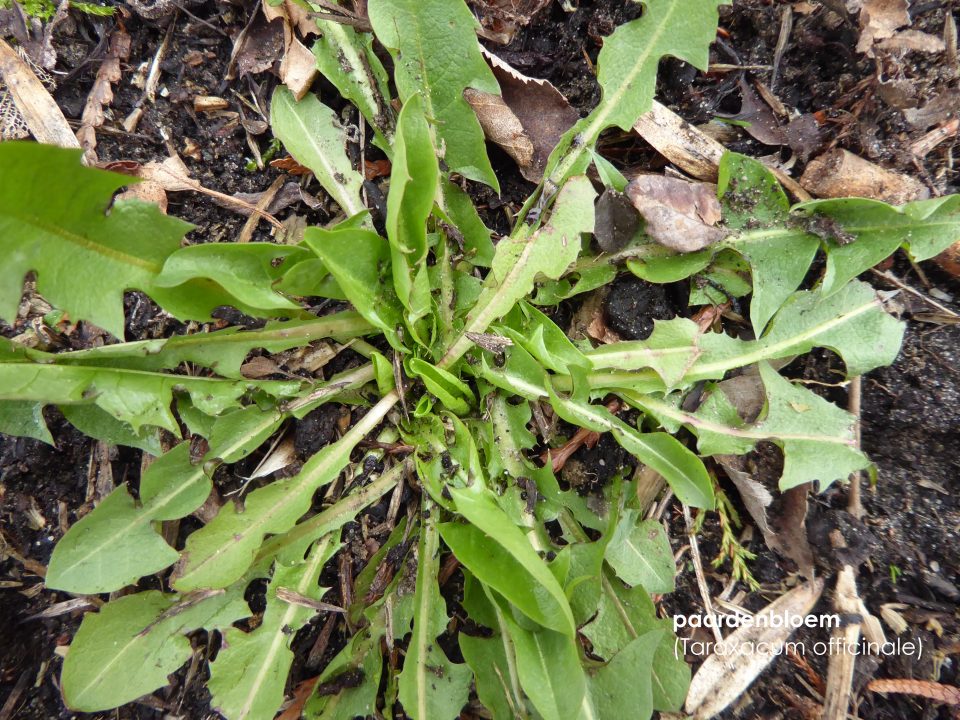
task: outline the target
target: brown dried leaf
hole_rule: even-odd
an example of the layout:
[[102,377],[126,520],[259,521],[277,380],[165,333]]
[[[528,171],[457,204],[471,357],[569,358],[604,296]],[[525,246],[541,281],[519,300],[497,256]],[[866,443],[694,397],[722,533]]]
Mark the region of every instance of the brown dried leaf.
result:
[[260,13],[254,13],[250,21],[235,41],[228,72],[228,80],[237,76],[242,77],[249,74],[256,74],[270,69],[280,59],[284,49],[284,26],[282,20],[270,22]]
[[317,28],[304,11],[288,0],[281,5],[273,6],[267,0],[263,0],[261,7],[264,15],[271,24],[275,20],[282,20],[284,53],[279,72],[281,80],[291,91],[297,100],[302,99],[319,72],[313,55],[301,42],[294,31],[294,26],[312,27],[313,32],[317,33]]
[[156,182],[147,180],[132,185],[125,191],[117,195],[116,200],[129,199],[135,199],[155,204],[160,208],[161,212],[166,213],[168,207],[167,196],[163,187]]
[[642,175],[629,182],[625,192],[646,222],[645,231],[652,239],[664,246],[680,252],[691,252],[700,250],[723,239],[727,232],[713,226],[721,218],[721,208],[716,196],[716,186],[705,183],[694,183],[676,178],[656,175]]
[[739,113],[730,118],[734,120],[749,123],[743,129],[752,137],[763,144],[774,146],[786,144],[786,136],[773,110],[745,80],[741,79],[739,83],[739,88],[741,93],[742,105]]
[[863,0],[859,18],[861,30],[860,38],[856,50],[872,57],[873,53],[873,46],[879,41],[893,36],[896,30],[910,23],[909,8],[909,0]]
[[527,77],[493,54],[482,51],[500,85],[502,101],[515,117],[532,146],[533,154],[528,164],[518,162],[521,173],[528,181],[540,182],[550,154],[562,135],[579,120],[579,114],[549,81]]
[[867,689],[876,692],[907,694],[927,698],[935,702],[952,705],[960,705],[960,688],[930,681],[907,679],[874,679],[867,684]]
[[89,162],[96,162],[96,129],[102,126],[105,119],[104,108],[112,103],[113,98],[112,85],[121,79],[121,62],[129,58],[131,47],[131,39],[121,26],[111,34],[109,49],[99,68],[93,85],[87,97],[81,119],[81,126],[77,132],[77,136]]
[[914,129],[923,130],[935,125],[942,124],[957,114],[957,109],[960,105],[960,90],[954,88],[946,90],[933,98],[921,108],[904,110],[903,114],[908,124]]

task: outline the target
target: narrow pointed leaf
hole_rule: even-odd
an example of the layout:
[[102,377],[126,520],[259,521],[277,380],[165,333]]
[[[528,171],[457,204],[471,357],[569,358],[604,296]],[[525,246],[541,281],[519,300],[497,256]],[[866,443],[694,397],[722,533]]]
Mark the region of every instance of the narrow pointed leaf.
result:
[[349,218],[365,210],[361,197],[363,178],[352,165],[346,153],[346,133],[334,111],[319,101],[314,95],[309,93],[298,102],[291,91],[284,86],[278,86],[272,98],[270,112],[270,124],[274,134],[299,163],[309,168],[323,188],[337,203]]
[[399,699],[406,713],[415,720],[454,720],[468,700],[471,671],[466,665],[452,663],[438,645],[437,637],[445,632],[448,621],[444,598],[440,594],[437,578],[439,567],[439,537],[436,520],[436,509],[428,498],[424,495],[424,517],[419,546],[413,631],[399,678]]

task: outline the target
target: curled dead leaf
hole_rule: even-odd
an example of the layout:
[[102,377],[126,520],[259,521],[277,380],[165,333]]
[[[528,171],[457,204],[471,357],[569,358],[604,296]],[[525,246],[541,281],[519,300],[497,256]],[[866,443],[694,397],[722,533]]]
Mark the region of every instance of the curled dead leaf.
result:
[[[515,159],[524,178],[532,182],[540,182],[550,154],[563,134],[579,120],[579,114],[553,85],[545,80],[527,77],[493,54],[482,51],[501,87],[501,96],[495,100],[484,98],[482,109],[476,112],[489,139],[500,144]],[[489,131],[481,112],[492,117],[486,121],[492,123],[495,117],[496,130],[504,139],[504,145]]]
[[468,88],[464,92],[464,98],[475,112],[487,139],[498,145],[522,167],[528,167],[532,164],[534,156],[533,144],[519,120],[501,96]]
[[874,46],[877,42],[893,36],[896,30],[910,23],[909,8],[909,0],[863,0],[860,10],[859,19],[861,31],[856,51],[872,56]]
[[642,175],[629,182],[625,193],[646,221],[645,232],[657,243],[679,252],[693,252],[709,246],[723,239],[726,235],[725,231],[714,226],[722,215],[714,184],[694,183],[677,178],[654,175]]

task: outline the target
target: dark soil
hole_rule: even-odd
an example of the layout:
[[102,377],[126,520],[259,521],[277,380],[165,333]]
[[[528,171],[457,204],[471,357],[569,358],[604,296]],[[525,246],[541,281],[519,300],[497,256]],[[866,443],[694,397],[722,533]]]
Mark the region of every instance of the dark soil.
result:
[[[813,542],[839,528],[859,565],[858,586],[868,608],[877,615],[884,604],[897,603],[909,626],[902,636],[922,643],[921,658],[889,656],[880,662],[858,661],[857,692],[873,677],[914,678],[957,685],[960,647],[956,605],[960,595],[960,487],[960,328],[916,319],[929,308],[910,302],[905,316],[909,332],[896,365],[873,373],[863,381],[863,446],[878,466],[877,486],[863,490],[867,517],[859,524],[846,515],[846,491],[837,487],[810,499],[807,523]],[[59,698],[60,647],[68,645],[80,622],[83,608],[34,619],[72,597],[43,589],[40,574],[63,530],[89,509],[91,479],[97,476],[96,443],[78,433],[55,411],[47,411],[56,446],[0,435],[0,719],[42,720],[73,717]],[[195,113],[191,100],[198,95],[220,95],[239,108],[234,92],[256,101],[264,111],[276,80],[270,72],[226,82],[233,41],[258,3],[202,2],[177,15],[161,66],[160,92],[131,135],[119,125],[141,101],[142,91],[128,82],[139,66],[152,60],[168,31],[171,15],[153,21],[133,15],[123,20],[133,45],[97,148],[101,161],[164,159],[169,139],[202,185],[226,194],[263,192],[280,173],[275,169],[246,170],[252,154],[243,128],[233,116]],[[946,141],[918,162],[907,149],[930,126],[905,119],[909,104],[878,80],[874,61],[856,53],[857,25],[824,11],[796,12],[791,40],[780,64],[776,95],[802,114],[821,112],[825,120],[814,143],[819,150],[834,144],[923,180],[936,195],[957,190],[956,146]],[[604,35],[641,12],[641,4],[623,0],[582,1],[573,13],[552,2],[507,48],[490,48],[527,75],[551,80],[583,114],[596,104],[600,92],[592,71]],[[53,38],[59,54],[57,100],[70,120],[78,120],[115,22],[74,13]],[[740,110],[739,79],[770,81],[769,71],[702,74],[681,62],[669,59],[662,65],[658,97],[695,123]],[[810,672],[784,658],[771,665],[736,708],[724,713],[729,718],[807,717],[818,700],[815,686],[826,677],[826,657],[807,655]],[[725,38],[714,46],[712,61],[734,65],[770,66],[779,33],[782,2],[738,0],[720,16]],[[177,672],[170,688],[102,717],[138,719],[211,717],[202,654],[216,650],[216,638],[194,637],[197,673]],[[648,336],[654,318],[668,318],[680,310],[671,295],[626,276],[614,284],[604,310],[609,327],[627,339]],[[333,588],[326,600],[341,604],[344,579],[358,576],[385,537],[374,530],[387,517],[389,496],[346,528],[344,561],[326,569],[321,582]],[[949,92],[958,79],[941,57],[910,53],[885,62],[883,83],[893,78],[920,105]],[[171,193],[169,212],[196,225],[189,242],[229,241],[237,237],[247,219],[196,193]],[[508,233],[511,215],[532,188],[501,151],[490,148],[504,194],[471,187],[490,228]],[[314,675],[347,641],[347,630],[338,623],[309,625],[294,641],[296,658],[291,685]],[[563,479],[585,493],[597,492],[626,461],[623,451],[606,436],[594,448],[576,452]],[[756,536],[747,546],[758,555],[749,565],[763,589],[745,602],[754,611],[780,594],[795,565],[771,552]],[[923,701],[862,691],[858,716],[867,720],[947,717],[947,711]],[[335,437],[342,408],[329,404],[290,428],[300,462]],[[639,138],[612,131],[601,140],[604,153],[624,171],[659,170],[664,165]],[[149,299],[129,295],[127,340],[180,333],[180,325],[159,320]],[[694,574],[686,569],[678,578],[678,591],[662,601],[664,614],[702,612]],[[914,2],[914,28],[941,35],[946,13],[960,14],[956,1]],[[137,481],[141,453],[121,448],[104,460],[116,484]],[[216,475],[220,492],[237,489],[263,455],[259,454]],[[836,364],[824,353],[795,374],[825,383],[836,383]],[[739,135],[727,142],[729,148],[757,156],[791,153]],[[720,529],[713,514],[705,521],[700,550],[707,559],[719,553]],[[960,298],[960,283],[927,267],[934,289]],[[840,559],[825,546],[816,546],[829,588]],[[313,224],[330,219],[321,192],[320,208],[292,207]],[[685,543],[682,519],[674,507],[667,511],[676,548]],[[714,594],[729,581],[729,565],[722,565],[707,577]],[[897,274],[914,287],[924,286],[911,267],[896,265]],[[824,629],[797,636],[807,647],[827,637]],[[389,573],[408,572],[401,553],[393,553]],[[191,518],[180,523],[180,539],[200,522]],[[268,151],[268,132],[253,137],[262,153]],[[829,590],[815,612],[831,612]],[[318,80],[325,101],[336,97],[331,88]],[[845,392],[833,389],[831,399],[845,402]],[[263,224],[253,239],[268,240]],[[244,105],[248,118],[262,119]]]

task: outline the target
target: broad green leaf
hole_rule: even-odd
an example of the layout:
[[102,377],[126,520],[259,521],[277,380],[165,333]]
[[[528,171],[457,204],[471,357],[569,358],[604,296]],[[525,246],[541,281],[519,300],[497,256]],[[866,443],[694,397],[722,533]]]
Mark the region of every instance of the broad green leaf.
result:
[[[138,448],[152,455],[161,455],[163,451],[159,435],[159,431],[156,427],[144,426],[137,433],[127,424],[116,419],[111,415],[97,406],[90,404],[64,405],[59,408],[63,415],[70,423],[84,434],[113,445],[122,445]],[[190,402],[185,399],[178,403],[178,409]]]
[[160,426],[179,436],[179,428],[170,410],[174,390],[187,392],[195,406],[208,414],[215,415],[227,409],[241,405],[241,400],[249,391],[260,390],[277,397],[289,397],[299,390],[300,382],[275,381],[233,380],[172,375],[124,369],[53,365],[28,362],[0,362],[0,401],[27,401],[59,405],[93,403],[120,421],[129,424],[136,433],[144,425]]
[[389,240],[394,288],[406,311],[407,324],[414,336],[418,336],[415,323],[431,311],[431,291],[426,264],[428,249],[426,223],[434,204],[439,178],[439,169],[429,127],[424,113],[420,95],[413,95],[406,102],[399,115],[390,182],[390,190],[387,200],[386,231]]
[[714,506],[713,486],[705,468],[699,458],[672,436],[664,433],[642,433],[613,415],[603,407],[580,402],[568,397],[559,396],[549,382],[547,386],[552,407],[566,421],[597,432],[611,432],[616,440],[639,460],[663,476],[680,500],[688,505],[710,509]]
[[[899,351],[904,331],[904,325],[886,313],[874,290],[864,283],[851,282],[843,290],[826,297],[820,290],[798,292],[793,294],[770,323],[765,334],[759,340],[745,341],[720,333],[706,333],[700,337],[700,355],[682,380],[681,387],[698,381],[720,379],[729,371],[763,361],[771,361],[803,354],[816,347],[826,347],[837,353],[845,362],[848,376],[862,375],[872,369],[892,363]],[[642,370],[632,372],[596,371],[587,376],[592,390],[607,389],[618,391],[630,401],[640,393],[662,392],[665,388],[661,379],[650,371]],[[557,377],[556,388],[569,390],[569,382]]]
[[686,376],[687,381],[703,379],[720,379],[723,372],[764,360],[772,360],[807,353],[815,347],[827,347],[843,358],[849,376],[861,375],[877,367],[891,364],[899,351],[904,329],[904,325],[885,312],[874,290],[865,283],[851,282],[840,291],[828,296],[819,290],[796,292],[783,306],[760,339],[753,341],[739,341],[722,334],[710,333],[701,337],[702,354]]
[[225,378],[240,378],[240,368],[250,351],[259,348],[275,353],[326,338],[342,342],[374,332],[372,326],[352,309],[309,320],[287,320],[270,322],[261,330],[245,330],[235,327],[190,335],[178,335],[168,338],[153,340],[141,340],[53,354],[30,349],[25,356],[35,361],[63,365],[84,365],[95,367],[122,368],[132,370],[168,370],[188,361],[209,368]]
[[477,637],[460,632],[458,641],[465,660],[474,674],[478,698],[491,713],[495,720],[514,720],[526,717],[525,701],[521,692],[517,675],[515,654],[512,641],[506,629],[500,621],[498,609],[489,601],[481,584],[468,574],[465,579],[463,606],[473,621],[490,629],[491,637]]
[[342,311],[315,319],[270,322],[263,329],[245,330],[235,327],[211,332],[176,336],[164,339],[146,340],[109,345],[83,350],[53,354],[30,350],[28,356],[34,360],[65,365],[79,365],[153,371],[174,368],[186,361],[210,368],[223,377],[239,378],[241,365],[252,349],[260,348],[273,353],[308,344],[319,339],[330,338],[342,342],[371,333],[374,328],[355,311]]
[[790,210],[790,204],[776,177],[768,168],[758,161],[738,153],[726,152],[721,159],[718,170],[717,193],[722,206],[724,225],[729,228],[755,228],[784,222]]
[[121,339],[124,334],[123,291],[138,288],[150,294],[166,258],[179,249],[181,238],[192,226],[162,213],[155,205],[134,201],[118,201],[106,213],[114,191],[135,181],[126,176],[81,166],[81,152],[25,142],[0,143],[0,255],[4,258],[0,281],[0,317],[12,323],[15,318],[27,273],[35,270],[37,291],[56,306],[66,310],[74,320],[87,319]]
[[[493,500],[458,503],[458,509],[471,524],[445,523],[439,527],[444,541],[464,565],[485,584],[495,589],[517,607],[523,614],[544,627],[555,628],[559,633],[572,634],[574,626],[571,610],[561,587],[519,529],[514,525]],[[491,529],[499,531],[500,535],[489,535]]]
[[168,677],[190,658],[193,649],[184,634],[199,627],[211,629],[229,627],[233,622],[249,615],[250,611],[243,599],[243,587],[225,592],[188,596],[164,595],[154,589],[112,600],[95,613],[87,613],[68,650],[61,676],[61,685],[67,706],[77,711],[98,712],[123,705],[166,685]]
[[299,163],[309,168],[325,191],[335,200],[349,218],[365,210],[361,197],[363,178],[353,167],[346,153],[346,134],[334,111],[319,101],[315,95],[309,93],[298,102],[290,90],[282,85],[276,88],[271,101],[270,114],[270,123],[273,133]]
[[443,210],[450,224],[462,236],[465,259],[472,264],[481,267],[489,267],[494,254],[494,247],[491,237],[491,231],[484,225],[470,196],[462,189],[443,177],[440,182]]
[[304,241],[324,263],[357,311],[372,325],[382,331],[396,350],[402,347],[396,331],[401,322],[402,310],[389,276],[390,248],[386,240],[366,229],[348,227],[328,230],[319,228],[308,228],[305,232]]
[[8,435],[33,438],[51,445],[55,444],[43,417],[43,403],[27,401],[5,401],[0,404],[0,433]]
[[472,344],[466,333],[484,333],[491,323],[508,313],[516,303],[530,293],[538,276],[556,279],[576,260],[580,247],[580,234],[592,231],[594,218],[593,202],[595,193],[589,181],[584,176],[570,179],[559,193],[554,210],[547,225],[529,235],[525,233],[515,234],[501,240],[497,246],[491,269],[474,309],[468,313],[464,332],[445,354],[440,366],[449,366],[461,357]]
[[839,290],[850,280],[883,260],[902,246],[918,261],[933,257],[949,247],[960,234],[960,196],[945,197],[909,203],[899,208],[878,201],[856,198],[814,201],[798,205],[794,212],[801,218],[808,218],[811,231],[820,233],[823,237],[827,253],[827,269],[823,279],[824,292],[829,293]]
[[585,675],[580,664],[576,637],[545,629],[533,631],[523,628],[505,612],[500,612],[500,618],[509,633],[515,649],[518,677],[524,692],[545,720],[575,720],[580,717],[585,705],[589,707]]
[[155,281],[157,287],[174,288],[194,279],[208,279],[215,282],[240,301],[240,307],[264,311],[301,310],[298,304],[274,292],[272,285],[282,274],[281,262],[305,259],[309,253],[303,248],[265,243],[207,243],[183,248],[167,258],[162,271]]
[[583,172],[591,158],[588,152],[603,130],[614,125],[628,132],[640,116],[652,107],[659,61],[668,54],[706,71],[709,58],[709,47],[715,37],[718,20],[718,6],[726,4],[728,0],[647,0],[643,16],[619,26],[605,41],[597,61],[599,82],[602,89],[602,99],[596,108],[565,135],[552,155],[546,175],[559,187],[572,173]]
[[654,666],[656,653],[664,635],[664,631],[656,630],[647,633],[633,640],[608,663],[596,672],[589,680],[590,694],[599,718],[622,718],[627,717],[645,719],[651,716],[654,708],[651,675],[645,670]]
[[399,399],[394,392],[386,396],[343,436],[314,455],[295,476],[274,482],[252,492],[246,497],[242,511],[234,502],[227,502],[207,525],[191,534],[174,573],[173,586],[181,592],[206,587],[225,587],[240,578],[254,561],[266,535],[288,532],[309,509],[315,491],[334,480],[348,463],[353,449],[382,419]]
[[589,363],[582,352],[573,344],[562,330],[549,318],[540,311],[522,300],[518,305],[520,315],[514,327],[503,327],[503,334],[510,338],[514,343],[523,347],[541,364],[548,369],[563,373],[569,373],[572,367],[588,367]]
[[617,525],[612,537],[606,547],[605,558],[620,578],[629,585],[642,585],[650,594],[660,594],[672,592],[675,588],[674,578],[676,569],[669,540],[661,524],[655,520],[639,521],[637,511],[626,511]]
[[368,5],[369,18],[378,39],[391,53],[395,63],[394,78],[401,101],[405,104],[416,94],[422,94],[426,114],[434,124],[438,138],[437,147],[442,147],[444,160],[450,169],[472,180],[483,182],[499,191],[499,186],[487,156],[483,132],[473,111],[462,96],[467,87],[499,95],[499,86],[483,58],[475,33],[476,20],[462,0],[371,0]]
[[317,19],[316,22],[320,35],[311,49],[316,59],[318,69],[337,89],[341,95],[355,106],[374,130],[377,146],[390,156],[394,122],[393,112],[389,104],[388,76],[374,50],[372,34],[360,32],[346,24],[334,21]]
[[423,500],[423,521],[419,546],[413,630],[399,678],[399,698],[407,715],[416,720],[454,720],[468,700],[471,673],[467,665],[451,663],[438,644],[437,637],[445,632],[449,621],[444,600],[440,593],[437,577],[439,569],[439,537],[436,518],[438,510],[425,494]]
[[628,588],[614,578],[604,578],[604,591],[599,600],[596,617],[581,631],[591,641],[593,653],[609,661],[638,638],[653,631],[662,631],[662,637],[652,662],[643,666],[649,667],[654,709],[665,712],[676,712],[683,705],[690,679],[690,670],[679,651],[670,621],[657,617],[656,609],[645,590],[639,586]]
[[207,684],[212,696],[210,705],[229,720],[251,720],[274,717],[283,703],[287,678],[295,656],[290,647],[295,635],[317,612],[313,609],[279,599],[276,592],[282,588],[316,601],[321,599],[327,589],[318,586],[319,575],[324,565],[340,547],[328,536],[317,543],[304,561],[288,566],[277,564],[266,595],[266,606],[261,623],[248,634],[234,627],[227,629],[224,635],[224,646],[210,666],[210,678]]

